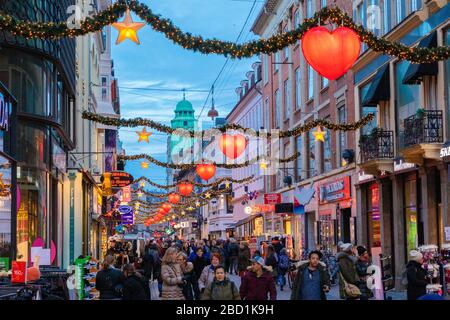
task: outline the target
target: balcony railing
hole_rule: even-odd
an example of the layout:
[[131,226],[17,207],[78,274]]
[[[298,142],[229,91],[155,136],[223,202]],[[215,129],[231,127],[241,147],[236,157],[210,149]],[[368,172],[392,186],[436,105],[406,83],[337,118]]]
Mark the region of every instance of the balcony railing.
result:
[[394,158],[394,148],[393,131],[389,131],[381,129],[374,129],[371,134],[361,136],[360,148],[361,150],[361,161],[365,162],[376,159],[390,159]]
[[443,115],[441,110],[425,110],[421,113],[409,117],[404,120],[404,126],[403,147],[407,147],[423,143],[443,143]]

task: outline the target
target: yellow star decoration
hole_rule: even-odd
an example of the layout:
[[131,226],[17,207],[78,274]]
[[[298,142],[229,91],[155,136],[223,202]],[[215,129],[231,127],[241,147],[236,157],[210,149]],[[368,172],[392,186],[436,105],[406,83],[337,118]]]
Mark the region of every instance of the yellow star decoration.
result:
[[181,214],[183,217],[185,215],[185,211],[182,211]]
[[191,206],[190,205],[187,209],[187,210],[192,211],[195,209]]
[[137,195],[140,199],[143,195],[143,193],[142,192],[138,192]]
[[116,45],[120,44],[122,42],[127,38],[139,45],[140,43],[137,33],[137,31],[145,26],[145,23],[135,23],[132,19],[131,14],[129,9],[127,9],[124,20],[122,22],[114,23],[112,25],[119,33],[118,37],[116,41]]
[[206,194],[205,192],[205,198],[208,199],[212,196],[211,195],[208,191]]
[[138,142],[145,141],[148,143],[149,143],[149,138],[152,134],[152,132],[148,132],[146,131],[146,127],[144,127],[142,131],[136,131],[136,135],[137,133],[139,137]]
[[140,186],[143,187],[145,187],[145,183],[143,180],[141,183],[140,181]]
[[198,201],[196,201],[195,205],[198,207],[200,207],[200,202]]
[[227,181],[225,183],[225,188],[228,189],[230,188],[230,183],[231,182]]
[[343,167],[347,166],[347,161],[344,159],[342,159],[341,164]]
[[149,163],[144,161],[142,162],[141,163],[141,168],[146,169],[149,167]]
[[319,128],[318,126],[317,131],[313,132],[314,137],[316,142],[319,141],[325,142],[325,139],[324,139],[326,132],[321,130],[320,126]]
[[267,170],[267,165],[269,164],[265,161],[267,160],[262,159],[264,160],[261,160],[259,166],[260,164],[260,169],[265,170]]

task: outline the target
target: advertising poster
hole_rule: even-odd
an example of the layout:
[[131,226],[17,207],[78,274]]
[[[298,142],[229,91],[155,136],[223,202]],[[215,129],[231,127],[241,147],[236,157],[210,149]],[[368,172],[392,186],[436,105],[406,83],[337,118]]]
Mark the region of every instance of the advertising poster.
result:
[[105,172],[107,172],[114,171],[116,167],[116,162],[114,154],[116,152],[117,144],[117,131],[115,130],[110,130],[106,129],[105,132]]
[[27,281],[27,262],[25,261],[13,261],[12,264],[12,268],[11,283],[26,283]]

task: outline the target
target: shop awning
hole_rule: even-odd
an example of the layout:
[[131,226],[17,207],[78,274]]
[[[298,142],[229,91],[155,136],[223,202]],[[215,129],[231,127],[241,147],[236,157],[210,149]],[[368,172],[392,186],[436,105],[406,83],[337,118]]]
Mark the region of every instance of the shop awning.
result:
[[386,65],[379,69],[376,74],[369,89],[366,94],[362,101],[362,106],[371,105],[377,105],[381,101],[388,101],[390,98],[390,92],[389,69],[389,64]]
[[[438,71],[438,65],[437,61],[432,63],[416,64],[411,63],[408,68],[403,79],[402,84],[418,84],[423,80],[423,76],[432,76],[437,75]],[[425,48],[432,48],[437,46],[437,32],[435,31],[423,39],[419,42],[418,47]]]
[[255,214],[257,215],[253,215],[246,218],[238,221],[238,222],[235,223],[234,228],[238,227],[245,224],[246,223],[250,222],[252,220],[262,216],[262,214]]

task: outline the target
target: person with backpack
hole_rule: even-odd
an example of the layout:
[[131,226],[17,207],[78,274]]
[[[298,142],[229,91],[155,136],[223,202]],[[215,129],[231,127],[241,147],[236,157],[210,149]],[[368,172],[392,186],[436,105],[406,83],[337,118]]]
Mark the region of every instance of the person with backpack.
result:
[[289,259],[286,248],[282,248],[280,252],[280,254],[278,258],[278,277],[277,281],[280,286],[280,290],[283,291],[283,288],[286,284],[286,277],[285,277],[290,265]]
[[214,278],[213,282],[206,287],[204,292],[202,296],[202,300],[240,300],[240,296],[239,291],[235,283],[226,277],[225,270],[223,266],[219,265],[214,268]]
[[277,280],[278,278],[278,256],[276,252],[275,253],[275,248],[271,245],[270,244],[267,248],[267,253],[265,261],[265,265],[270,266],[272,270],[272,274],[274,278],[274,280]]
[[123,273],[119,270],[114,268],[113,264],[115,259],[112,255],[107,255],[102,265],[102,269],[96,274],[96,288],[100,293],[100,300],[119,300],[122,298],[123,286],[125,278]]
[[407,300],[416,300],[420,297],[426,294],[426,287],[429,283],[427,280],[427,275],[426,270],[422,267],[423,261],[423,254],[416,250],[411,250],[409,254],[409,261],[406,266],[406,269],[403,275],[402,280],[403,284],[407,283]]

